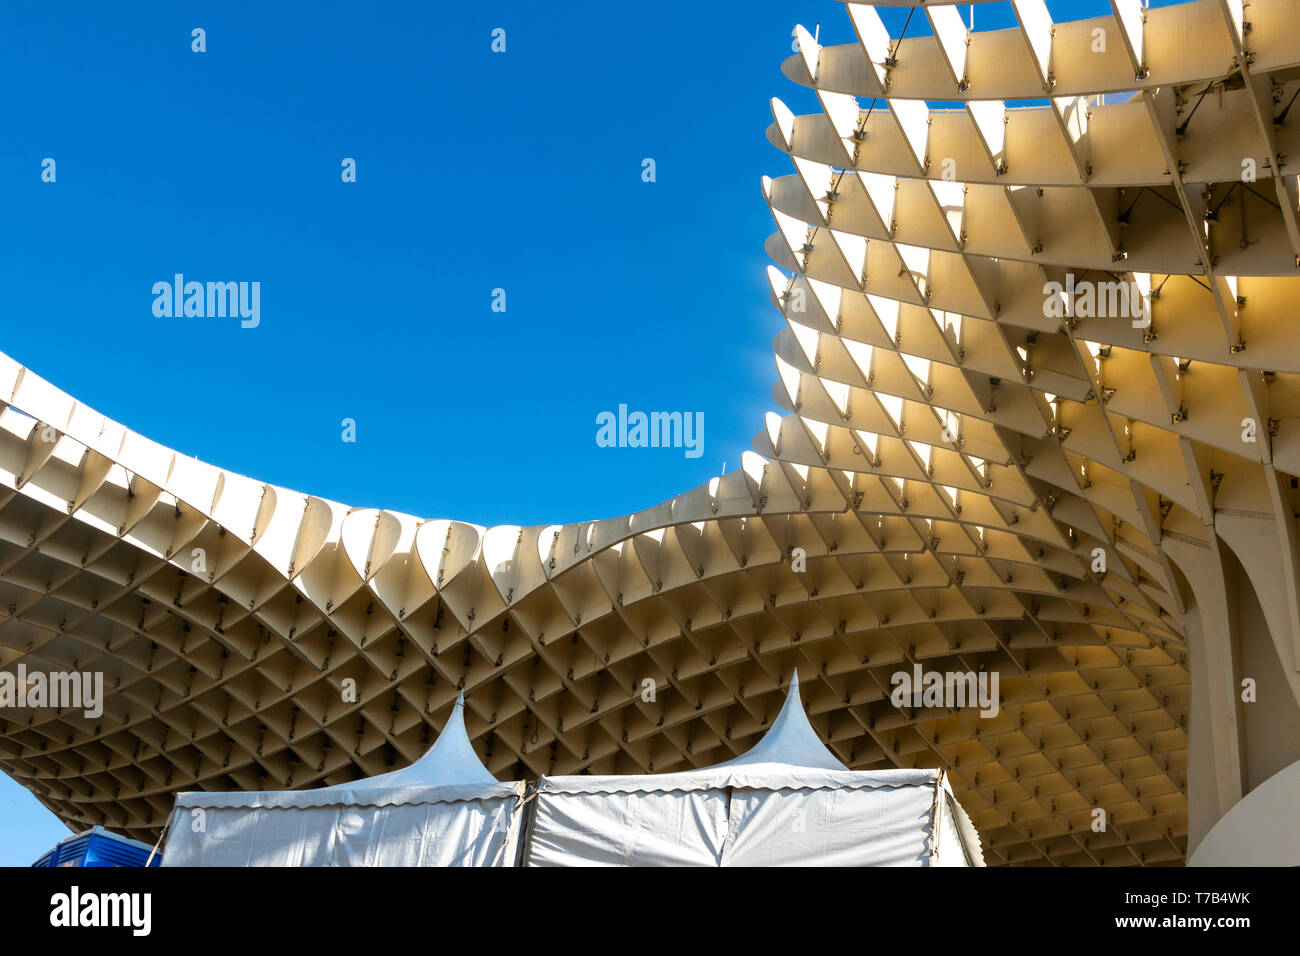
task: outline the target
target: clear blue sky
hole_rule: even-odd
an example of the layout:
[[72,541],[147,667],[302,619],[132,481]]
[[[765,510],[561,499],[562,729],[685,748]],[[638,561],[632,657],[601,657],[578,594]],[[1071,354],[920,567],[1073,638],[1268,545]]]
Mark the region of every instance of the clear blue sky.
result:
[[[789,162],[764,139],[773,94],[802,114],[816,109],[815,98],[780,75],[794,23],[820,24],[823,43],[854,42],[844,5],[832,0],[751,0],[723,3],[390,3],[140,2],[109,4],[8,0],[0,8],[0,89],[7,91],[0,148],[2,351],[91,406],[154,440],[222,467],[338,501],[492,525],[572,522],[641,510],[736,466],[773,403],[770,343],[782,321],[768,303],[763,241],[774,229],[760,194],[760,176],[788,174]],[[155,318],[151,286],[179,272],[194,280],[261,282],[261,325],[250,330],[231,319]],[[607,449],[595,445],[596,415],[624,403],[631,409],[704,413],[704,455],[689,460],[680,449]],[[68,832],[21,787],[0,774],[0,864],[28,864]],[[1109,12],[1103,0],[1048,3],[1056,19]],[[1013,24],[1008,3],[977,12],[978,29]],[[342,158],[356,158],[357,183],[340,182]],[[490,52],[492,29],[506,29],[506,53]],[[43,158],[56,159],[57,182],[40,182]],[[357,421],[357,443],[341,442],[342,419]],[[192,28],[206,29],[206,53],[191,52]],[[507,312],[491,311],[492,289],[506,289]],[[642,182],[642,159],[656,160],[657,183]],[[888,11],[885,19],[896,36],[906,11]],[[908,34],[929,32],[919,11]]]

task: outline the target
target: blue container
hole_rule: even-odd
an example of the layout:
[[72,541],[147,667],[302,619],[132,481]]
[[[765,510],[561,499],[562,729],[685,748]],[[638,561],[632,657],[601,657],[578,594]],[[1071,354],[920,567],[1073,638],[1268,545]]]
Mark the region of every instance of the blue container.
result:
[[[90,830],[68,837],[34,863],[33,867],[144,867],[153,848],[150,844],[120,836],[96,825]],[[161,861],[161,851],[153,855],[151,866],[158,867]]]

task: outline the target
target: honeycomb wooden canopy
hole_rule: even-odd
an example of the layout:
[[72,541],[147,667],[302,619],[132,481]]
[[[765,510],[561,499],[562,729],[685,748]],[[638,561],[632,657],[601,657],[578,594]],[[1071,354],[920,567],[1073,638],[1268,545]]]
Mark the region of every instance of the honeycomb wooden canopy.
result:
[[[800,117],[776,99],[768,139],[790,157],[795,172],[761,184],[778,229],[767,241],[773,302],[787,323],[774,342],[777,404],[739,470],[629,517],[559,526],[490,528],[345,505],[226,472],[158,445],[105,418],[4,356],[0,363],[0,669],[103,671],[109,694],[98,720],[71,709],[0,710],[0,765],[66,822],[153,838],[180,790],[283,789],[331,785],[405,766],[425,752],[463,690],[468,737],[497,778],[676,771],[720,763],[751,748],[782,709],[789,673],[799,673],[811,726],[847,768],[941,768],[982,836],[989,864],[1175,864],[1243,794],[1300,756],[1300,741],[1276,729],[1300,725],[1295,486],[1300,471],[1299,192],[1285,157],[1300,154],[1291,106],[1300,87],[1298,0],[1203,0],[1155,9],[1117,0],[1108,16],[1054,25],[1042,0],[1014,0],[1017,28],[969,32],[956,5],[922,5],[930,35],[891,36],[874,6],[845,4],[859,42],[823,47],[802,27],[784,75],[815,92],[821,111]],[[1001,701],[994,717],[968,707],[897,707],[889,700],[893,673],[925,671],[998,674]],[[1268,687],[1255,704],[1239,698],[1243,678]]]

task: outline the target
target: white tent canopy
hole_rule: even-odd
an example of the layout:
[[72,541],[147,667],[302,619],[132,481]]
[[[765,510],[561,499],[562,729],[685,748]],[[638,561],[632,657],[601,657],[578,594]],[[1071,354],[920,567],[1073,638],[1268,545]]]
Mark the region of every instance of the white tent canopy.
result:
[[778,718],[759,743],[742,756],[712,767],[663,775],[542,777],[524,861],[531,866],[613,865],[665,866],[876,865],[925,866],[983,866],[979,839],[940,771],[924,769],[851,772],[819,740],[800,703],[797,672]]
[[499,783],[485,768],[473,750],[464,727],[462,695],[458,697],[443,731],[428,752],[408,767],[366,779],[313,790],[216,793],[178,793],[169,825],[162,866],[515,866],[525,783]]

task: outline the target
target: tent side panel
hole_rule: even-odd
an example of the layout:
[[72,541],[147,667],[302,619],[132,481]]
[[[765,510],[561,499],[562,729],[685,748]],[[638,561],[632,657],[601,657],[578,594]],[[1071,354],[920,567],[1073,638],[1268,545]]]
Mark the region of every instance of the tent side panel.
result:
[[950,797],[943,792],[938,816],[939,832],[938,853],[934,865],[940,867],[968,867],[973,865],[958,829]]
[[377,807],[364,806],[285,809],[208,808],[201,811],[181,809],[174,814],[163,857],[163,866],[243,867],[248,866],[295,867],[352,866],[473,866],[512,865],[515,853],[506,844],[511,822],[519,810],[516,797],[506,799]]
[[293,867],[329,865],[339,808],[323,807],[297,811],[233,808],[179,808],[173,813],[161,865],[165,867],[182,866],[220,867],[272,866]]
[[872,789],[766,790],[736,789],[731,802],[732,835],[723,858],[723,866],[926,866],[935,789],[931,785]]
[[[947,866],[966,866],[981,867],[985,866],[980,838],[967,813],[950,791],[945,791],[946,811],[943,816],[946,822],[941,838],[940,851],[941,861],[936,865]],[[956,855],[956,861],[950,863],[947,858],[950,853]]]
[[727,824],[725,791],[717,790],[654,792],[564,793],[542,789],[537,795],[527,856],[528,866],[719,866]]
[[406,806],[347,808],[340,814],[333,858],[330,864],[339,866],[462,867],[511,866],[515,860],[506,839],[514,840],[516,834],[509,832],[519,802],[513,797],[507,800],[477,801]]

